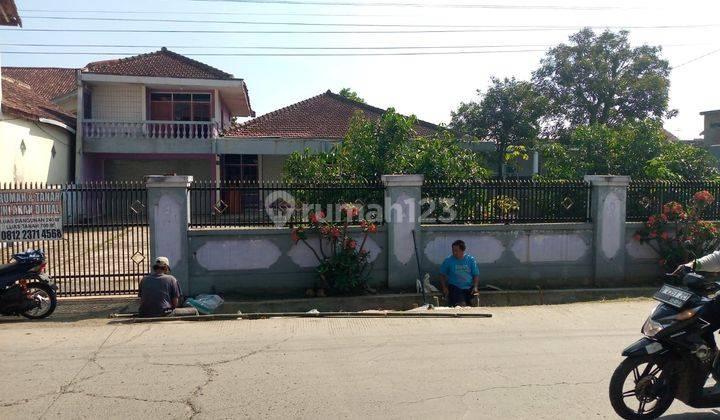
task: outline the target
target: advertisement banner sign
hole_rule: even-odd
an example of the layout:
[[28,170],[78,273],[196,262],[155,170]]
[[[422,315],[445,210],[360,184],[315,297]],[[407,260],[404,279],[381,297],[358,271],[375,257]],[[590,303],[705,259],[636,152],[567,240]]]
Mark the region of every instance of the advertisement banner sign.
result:
[[0,241],[9,241],[16,242],[46,240],[57,240],[62,239],[62,218],[63,214],[62,207],[62,190],[54,189],[31,189],[29,190],[0,190]]

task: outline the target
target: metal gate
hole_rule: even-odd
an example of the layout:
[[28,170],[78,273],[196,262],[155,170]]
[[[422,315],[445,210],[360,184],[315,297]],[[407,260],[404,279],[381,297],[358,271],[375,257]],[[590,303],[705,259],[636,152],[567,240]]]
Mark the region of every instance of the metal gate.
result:
[[28,242],[0,242],[2,263],[7,263],[13,254],[31,248],[38,248],[45,251],[48,261],[48,273],[58,283],[60,296],[114,295],[137,293],[139,280],[149,272],[149,234],[147,210],[147,190],[143,182],[104,182],[98,183],[60,185],[47,185],[29,183],[2,185],[2,190],[12,190],[50,188],[63,190],[63,240],[47,240]]

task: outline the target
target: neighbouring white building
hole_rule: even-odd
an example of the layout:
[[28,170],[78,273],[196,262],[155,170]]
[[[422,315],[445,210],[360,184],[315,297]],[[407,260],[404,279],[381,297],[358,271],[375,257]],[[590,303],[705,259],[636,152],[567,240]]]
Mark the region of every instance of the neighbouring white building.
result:
[[26,84],[6,76],[2,76],[2,113],[0,117],[0,183],[38,182],[55,184],[72,182],[74,167],[75,117],[37,94]]
[[[34,91],[30,85],[6,75],[0,75],[0,183],[38,182],[43,183],[65,183],[73,180],[73,162],[75,129],[75,117]],[[13,0],[0,0],[0,26],[21,26],[21,20]]]

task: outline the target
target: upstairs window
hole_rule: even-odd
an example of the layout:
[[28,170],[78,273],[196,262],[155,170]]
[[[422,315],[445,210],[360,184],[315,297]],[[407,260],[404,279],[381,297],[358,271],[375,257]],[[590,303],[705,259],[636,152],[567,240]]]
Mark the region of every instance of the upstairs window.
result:
[[158,92],[152,92],[150,95],[150,119],[160,121],[211,121],[211,94],[207,93],[180,93]]

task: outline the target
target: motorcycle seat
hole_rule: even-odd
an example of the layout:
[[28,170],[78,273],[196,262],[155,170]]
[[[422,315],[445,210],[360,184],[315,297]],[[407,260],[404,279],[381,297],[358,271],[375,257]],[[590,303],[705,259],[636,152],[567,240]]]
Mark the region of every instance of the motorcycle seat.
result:
[[21,265],[16,262],[12,262],[14,263],[4,264],[0,265],[0,275],[12,272],[16,270]]

